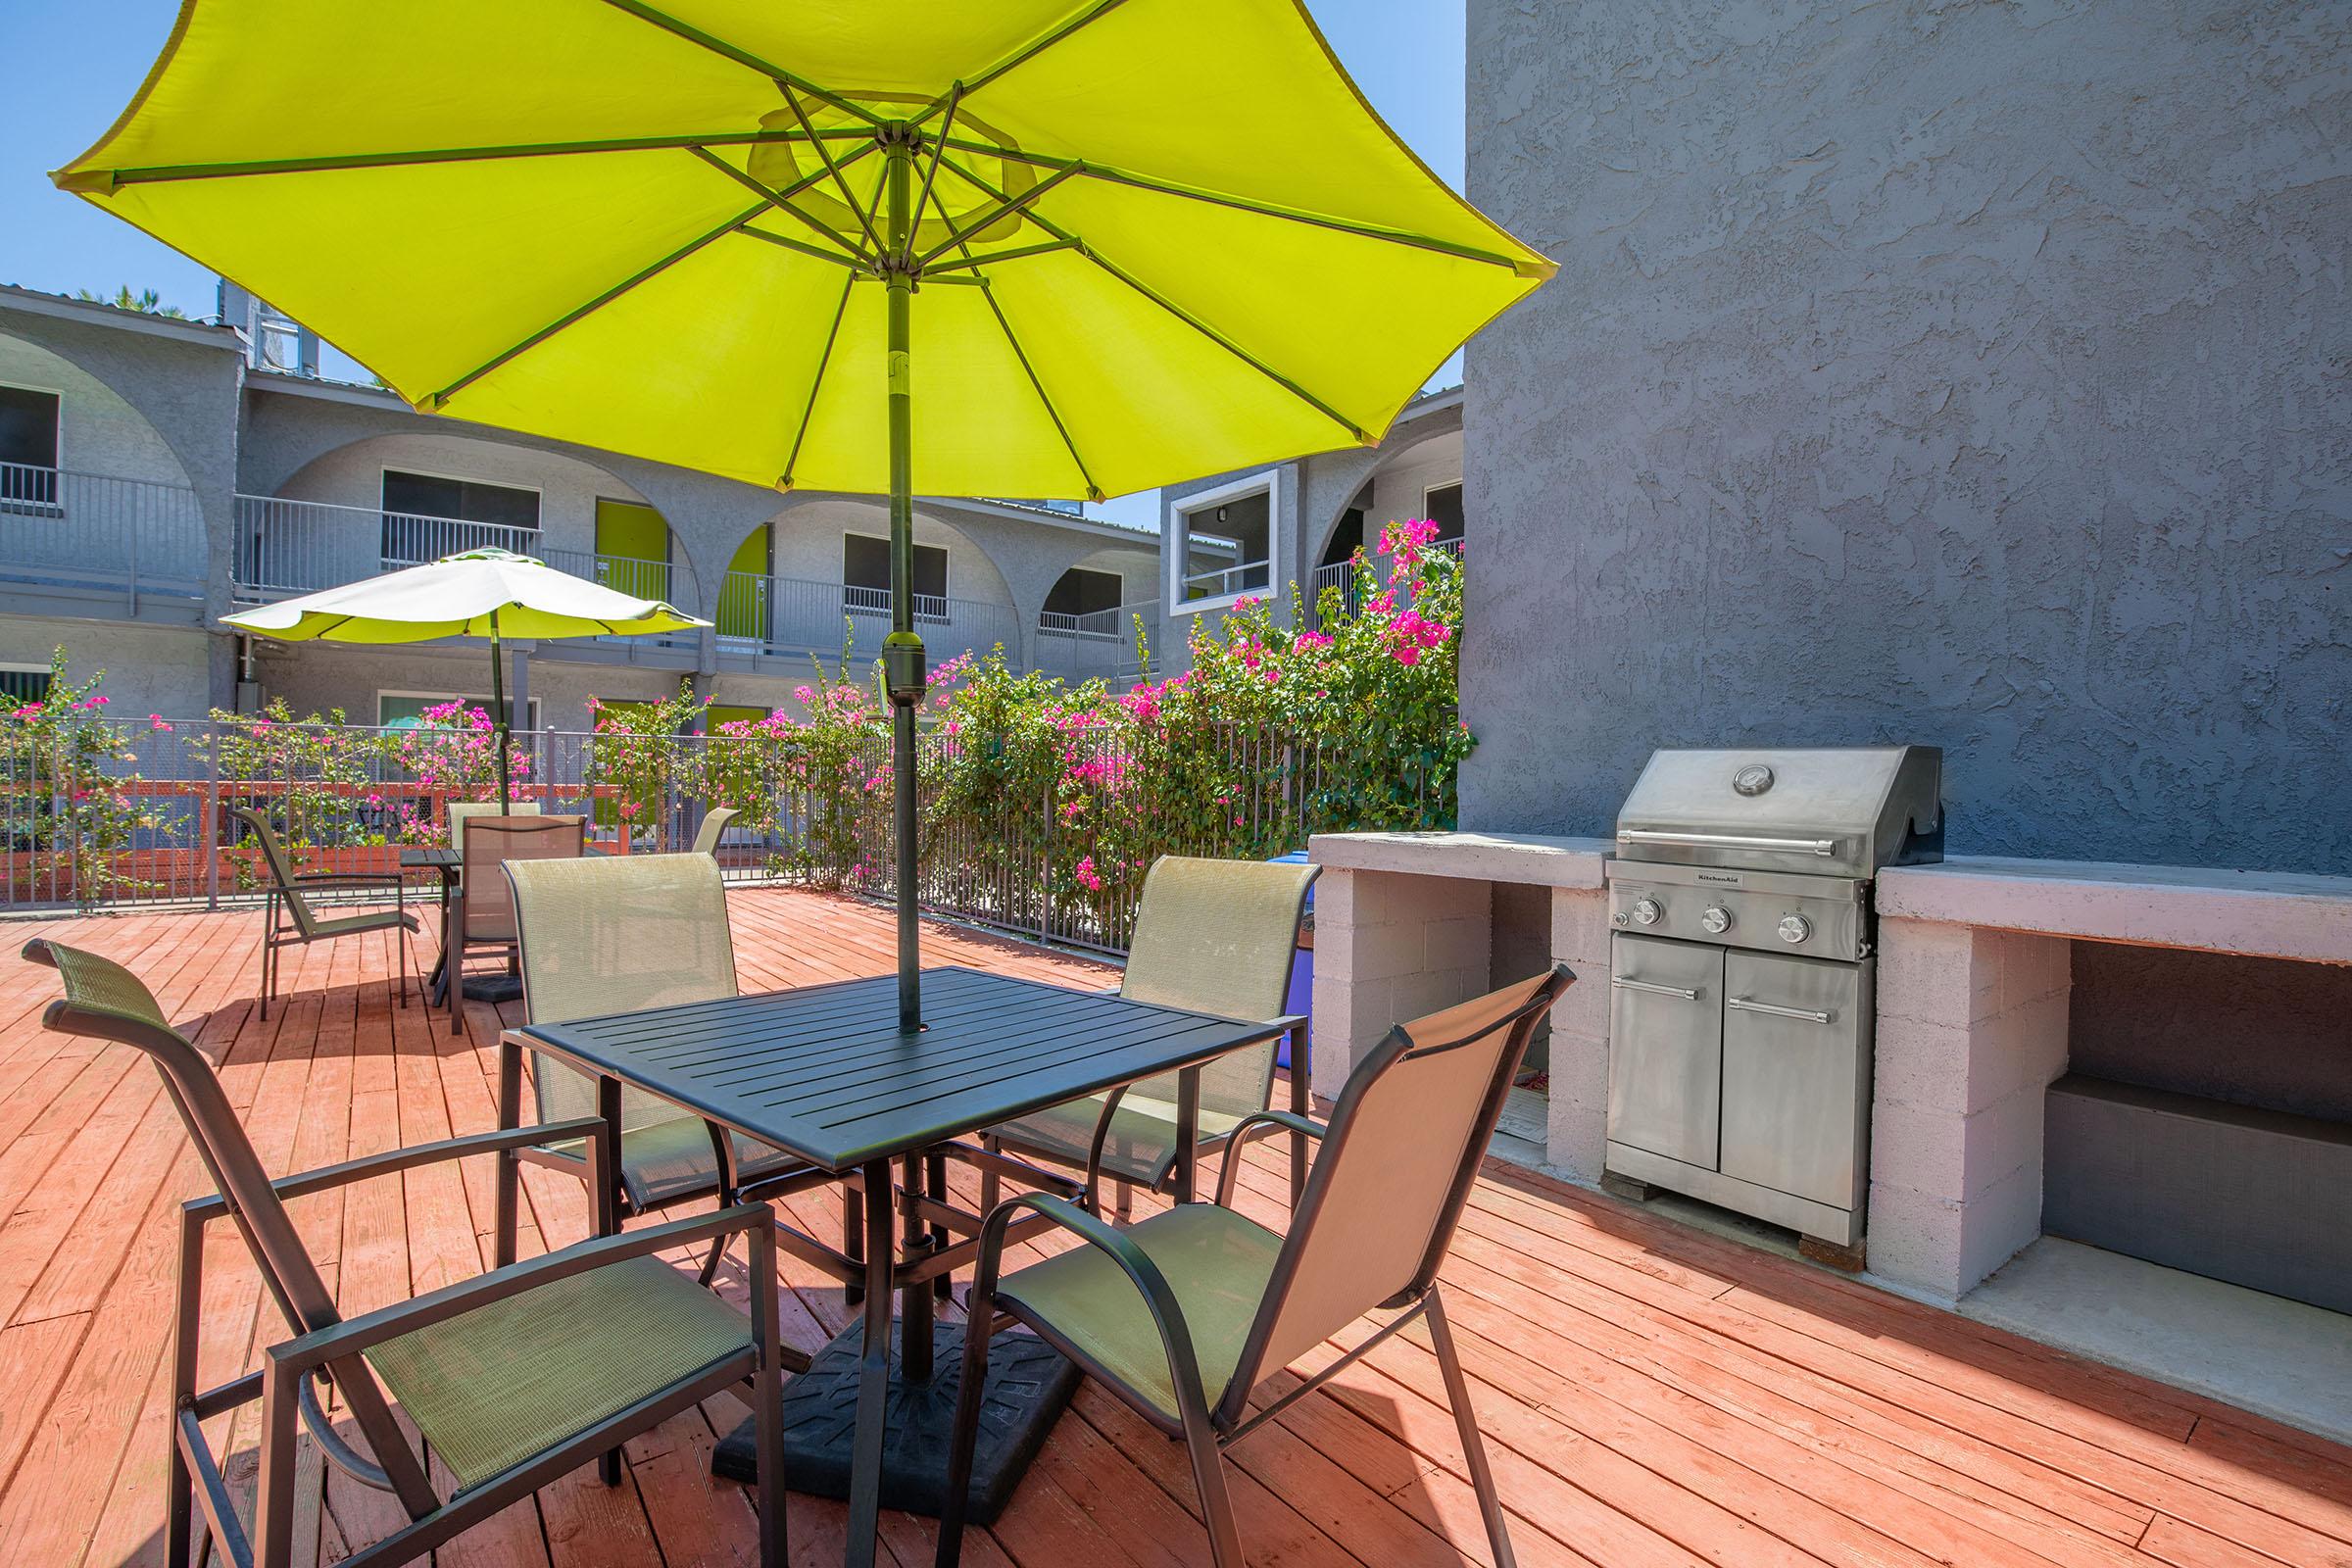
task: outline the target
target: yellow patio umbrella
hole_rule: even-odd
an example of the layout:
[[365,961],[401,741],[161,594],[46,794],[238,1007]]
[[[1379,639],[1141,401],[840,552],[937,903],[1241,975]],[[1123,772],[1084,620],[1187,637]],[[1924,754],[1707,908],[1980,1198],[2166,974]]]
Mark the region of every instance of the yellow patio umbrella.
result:
[[406,0],[396,7],[289,0],[187,0],[161,58],[122,118],[54,180],[270,299],[368,366],[420,409],[769,484],[890,495],[895,615],[883,662],[895,710],[902,1013],[916,1021],[913,710],[925,682],[910,595],[912,494],[1102,496],[1375,439],[1446,355],[1554,270],[1437,179],[1371,112],[1297,0]]

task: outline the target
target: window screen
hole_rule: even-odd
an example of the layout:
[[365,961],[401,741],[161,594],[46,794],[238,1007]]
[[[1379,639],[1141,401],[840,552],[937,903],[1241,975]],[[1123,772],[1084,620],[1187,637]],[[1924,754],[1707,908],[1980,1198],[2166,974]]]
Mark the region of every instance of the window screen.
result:
[[1043,608],[1047,613],[1080,616],[1114,611],[1119,608],[1123,595],[1123,578],[1116,572],[1073,568],[1063,574],[1047,596]]
[[58,496],[59,427],[60,399],[55,393],[0,385],[0,502],[54,506]]
[[1449,485],[1432,488],[1425,494],[1426,516],[1440,524],[1438,538],[1441,542],[1462,539],[1464,526],[1463,488],[1459,482]]
[[[889,540],[865,535],[844,535],[844,583],[849,587],[888,592],[891,587]],[[948,558],[945,548],[917,545],[913,549],[912,591],[919,596],[946,597],[948,590]]]

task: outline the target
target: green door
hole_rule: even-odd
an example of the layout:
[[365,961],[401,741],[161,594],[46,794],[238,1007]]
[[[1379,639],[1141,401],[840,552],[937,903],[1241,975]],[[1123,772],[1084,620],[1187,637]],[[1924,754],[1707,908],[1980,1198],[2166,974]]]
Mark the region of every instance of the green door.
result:
[[600,579],[614,590],[640,599],[669,600],[669,531],[664,519],[654,508],[636,503],[599,498],[596,513],[596,544]]
[[768,641],[772,623],[768,593],[770,563],[770,526],[762,525],[746,538],[731,561],[722,587],[716,619],[718,636]]

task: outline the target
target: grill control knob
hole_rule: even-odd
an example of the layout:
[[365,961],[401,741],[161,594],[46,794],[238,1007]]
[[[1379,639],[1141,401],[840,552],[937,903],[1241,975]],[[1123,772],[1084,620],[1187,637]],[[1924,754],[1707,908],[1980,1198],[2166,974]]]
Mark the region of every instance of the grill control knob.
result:
[[1714,906],[1704,910],[1700,918],[1701,925],[1709,934],[1720,935],[1729,931],[1735,922],[1732,912],[1724,906]]
[[1643,897],[1635,902],[1631,909],[1636,922],[1644,926],[1655,925],[1662,917],[1664,912],[1662,905],[1655,898]]
[[1791,945],[1800,944],[1808,939],[1812,930],[1810,921],[1802,914],[1788,914],[1778,923],[1778,934],[1783,941]]

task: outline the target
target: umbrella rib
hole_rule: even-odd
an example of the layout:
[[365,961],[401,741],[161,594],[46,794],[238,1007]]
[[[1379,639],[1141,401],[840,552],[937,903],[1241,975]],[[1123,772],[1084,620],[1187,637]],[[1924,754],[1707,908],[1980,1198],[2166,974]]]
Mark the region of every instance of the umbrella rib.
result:
[[782,83],[786,100],[802,129],[809,135],[820,161],[859,223],[871,248],[871,254],[878,257],[884,251],[883,243],[874,228],[870,216],[858,203],[837,164],[822,141],[815,138],[815,129],[802,106],[798,95],[788,83]]
[[1078,243],[1075,239],[1056,239],[1049,242],[989,253],[974,253],[965,245],[965,259],[925,267],[923,279],[928,282],[950,281],[940,274],[977,269],[986,266],[1029,257],[1075,249]]
[[1018,197],[1008,197],[956,228],[947,238],[917,259],[918,268],[925,267],[949,250],[964,246],[970,237],[1007,217],[1025,212],[1040,198],[1064,180],[1083,171],[1083,165],[1074,164],[1051,174]]
[[1550,265],[1532,263],[1503,254],[1409,231],[1352,221],[1194,187],[1089,161],[1067,159],[952,137],[946,144],[958,151],[1054,170],[1073,169],[1091,178],[1174,197],[1438,253],[1508,269],[1521,275],[1538,275]]
[[839,179],[838,170],[848,167],[872,150],[872,143],[836,165],[828,159],[825,169],[804,177],[785,189],[775,190],[700,147],[689,149],[705,162],[739,184],[762,197],[765,207],[791,215],[843,248],[847,255],[831,258],[845,266],[872,268],[877,265],[877,257],[860,249],[856,242],[819,220],[790,204],[789,198],[829,176]]
[[791,486],[798,459],[813,416],[814,405],[818,398],[857,276],[853,274],[844,280],[841,297],[810,383],[810,387],[781,479],[781,485]]
[[[1065,241],[1088,261],[1222,348],[1262,376],[1270,380],[1341,427],[1357,445],[1373,445],[1378,438],[1292,378],[1279,371],[1190,312],[1138,279],[1071,232],[1032,208],[1024,215],[1057,239]],[[1002,201],[1005,194],[953,161],[946,166],[973,186]]]
[[[279,159],[133,167],[110,170],[61,171],[51,177],[62,189],[110,191],[122,185],[262,175],[422,166],[587,154],[669,150],[695,146],[789,143],[809,140],[799,130],[734,130],[709,133],[461,147]],[[871,140],[871,132],[863,127],[815,132],[823,140]]]
[[[1099,502],[1105,499],[1059,414],[991,289],[983,287],[982,293],[1008,345],[1025,373],[1041,404],[1054,423],[1087,488],[1087,498]],[[963,249],[968,260],[971,253],[966,245]]]
[[428,412],[437,412],[456,393],[586,316],[730,232],[741,228],[768,207],[764,203],[756,205],[643,269],[445,386],[424,400]]
[[[1123,4],[1125,0],[1097,0],[1094,4],[1070,16],[968,80],[963,87],[966,93],[975,92],[1116,9]],[[919,126],[928,119],[933,110],[927,109],[913,122]]]
[[787,83],[833,107],[837,108],[876,127],[884,122],[865,107],[827,91],[812,82],[639,0],[604,0],[604,2],[656,27],[758,73],[782,85]]

